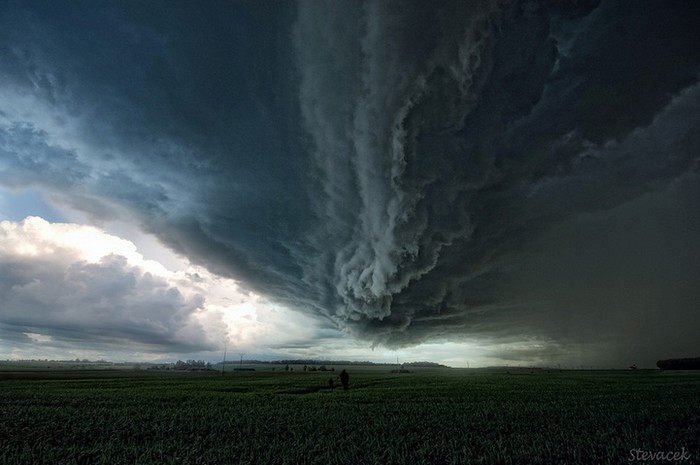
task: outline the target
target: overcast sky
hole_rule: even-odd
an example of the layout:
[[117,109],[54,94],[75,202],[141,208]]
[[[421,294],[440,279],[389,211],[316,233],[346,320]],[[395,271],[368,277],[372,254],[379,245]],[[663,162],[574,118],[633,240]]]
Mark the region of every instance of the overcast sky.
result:
[[430,360],[455,366],[500,364],[584,366],[653,366],[657,359],[700,355],[700,27],[700,4],[695,1],[475,1],[436,2],[120,1],[6,1],[0,5],[0,358],[104,358],[112,360],[220,359],[224,349],[251,358],[314,358]]

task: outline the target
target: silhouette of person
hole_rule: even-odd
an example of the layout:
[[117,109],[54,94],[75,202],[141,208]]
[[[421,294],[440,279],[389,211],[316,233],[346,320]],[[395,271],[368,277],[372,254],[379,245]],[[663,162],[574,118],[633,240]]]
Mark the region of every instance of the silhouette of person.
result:
[[347,390],[349,385],[349,374],[345,371],[347,370],[343,369],[339,376],[343,390]]
[[333,378],[330,378],[328,382],[328,387],[330,390],[334,390],[334,382]]

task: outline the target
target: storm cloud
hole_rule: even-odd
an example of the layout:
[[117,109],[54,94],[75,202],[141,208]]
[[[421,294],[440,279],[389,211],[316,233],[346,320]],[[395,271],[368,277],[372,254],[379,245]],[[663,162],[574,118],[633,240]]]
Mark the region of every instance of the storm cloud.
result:
[[[258,2],[212,3],[203,8],[183,2],[135,4],[78,2],[73,5],[5,3],[0,12],[0,186],[14,190],[41,188],[55,203],[85,212],[95,223],[113,218],[129,219],[187,258],[291,309],[317,319],[323,327],[343,329],[371,346],[404,347],[426,342],[480,340],[506,347],[513,341],[532,341],[521,353],[542,360],[577,356],[595,343],[607,354],[590,354],[590,359],[624,362],[631,352],[647,360],[677,356],[699,349],[692,335],[700,329],[698,282],[700,278],[700,52],[700,8],[692,1],[626,3],[606,1],[537,2],[516,0],[455,2]],[[152,297],[173,303],[158,319],[180,327],[195,304],[153,282]],[[104,294],[126,285],[137,288],[144,280],[124,281],[129,273],[115,257],[88,266],[111,278]],[[87,268],[63,268],[61,289],[67,292]],[[2,271],[17,280],[28,265],[15,262]],[[130,325],[143,311],[131,303],[122,324]],[[522,358],[511,346],[512,359]]]
[[[328,222],[318,234],[322,259],[310,282],[324,282],[333,316],[375,340],[399,345],[437,336],[541,334],[550,316],[524,302],[516,290],[523,278],[513,271],[520,252],[560,222],[575,222],[580,215],[614,208],[688,175],[691,185],[698,180],[698,55],[691,44],[698,38],[687,20],[698,11],[687,3],[661,10],[654,4],[628,11],[616,3],[553,11],[529,1],[499,8],[493,3],[468,2],[436,9],[429,5],[403,8],[387,2],[348,6],[349,12],[330,4],[325,11],[313,2],[302,5],[296,37],[302,78],[300,101],[306,125],[313,138],[320,182],[326,195],[320,210]],[[697,295],[689,281],[680,294],[695,296],[683,304],[686,313],[697,307]],[[579,312],[574,304],[582,292],[559,304],[563,314]],[[686,229],[697,233],[697,209],[688,208]],[[621,261],[612,264],[614,273],[624,277],[635,268]],[[635,308],[613,308],[600,301],[598,311],[636,313]],[[618,292],[638,293],[641,283],[628,282]],[[689,266],[681,276],[699,278],[698,266]],[[566,272],[573,277],[583,277],[575,260]],[[583,338],[592,337],[593,327],[574,329]],[[681,196],[697,204],[697,189]],[[562,327],[548,334],[556,340]],[[624,332],[622,321],[611,330]],[[584,244],[596,252],[601,244]],[[631,228],[620,236],[636,234]]]

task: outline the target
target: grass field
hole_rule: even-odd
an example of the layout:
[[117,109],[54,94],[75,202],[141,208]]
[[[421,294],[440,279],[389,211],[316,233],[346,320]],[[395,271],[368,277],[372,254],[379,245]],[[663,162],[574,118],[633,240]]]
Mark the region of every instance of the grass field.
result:
[[[350,391],[326,390],[328,379],[339,371],[314,373],[269,371],[226,373],[184,373],[114,370],[69,370],[0,372],[0,464],[465,464],[633,464],[631,449],[658,452],[686,451],[692,457],[676,463],[700,463],[700,372],[623,371],[504,372],[452,369],[418,369],[412,374],[389,374],[387,368],[350,367]],[[665,460],[636,462],[641,463],[673,463]]]

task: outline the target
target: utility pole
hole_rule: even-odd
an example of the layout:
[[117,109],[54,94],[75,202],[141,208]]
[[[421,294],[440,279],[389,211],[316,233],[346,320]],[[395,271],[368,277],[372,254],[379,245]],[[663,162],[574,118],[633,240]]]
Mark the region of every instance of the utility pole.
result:
[[222,372],[222,376],[224,376],[225,367],[226,359],[226,352],[227,348],[225,344],[224,355],[223,354]]
[[240,358],[239,369],[243,370],[242,369],[242,365],[243,357],[245,354],[246,353],[242,353],[240,354]]

